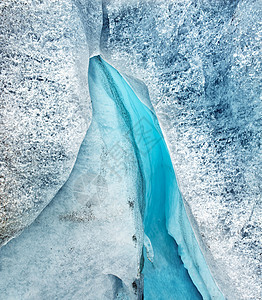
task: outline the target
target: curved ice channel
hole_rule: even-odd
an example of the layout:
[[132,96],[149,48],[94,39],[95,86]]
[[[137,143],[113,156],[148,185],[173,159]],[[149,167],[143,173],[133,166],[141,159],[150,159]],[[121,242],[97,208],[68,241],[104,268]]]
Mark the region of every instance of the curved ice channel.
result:
[[[171,160],[155,113],[142,103],[128,84],[119,73],[119,72],[99,57],[93,57],[90,62],[90,77],[96,68],[96,76],[95,85],[110,84],[112,98],[117,106],[120,116],[125,122],[130,131],[130,136],[136,155],[144,183],[144,192],[145,205],[142,209],[145,237],[145,255],[143,271],[144,277],[144,291],[145,299],[202,299],[225,299],[213,280],[197,242],[186,213],[183,202],[177,183]],[[92,101],[96,101],[92,95],[92,84],[90,90]]]
[[[92,122],[79,151],[75,165],[68,180],[51,202],[42,212],[38,218],[16,238],[0,249],[0,298],[5,300],[14,299],[90,299],[94,300],[113,299],[141,299],[143,286],[140,274],[144,276],[144,299],[174,299],[178,300],[195,299],[224,299],[213,280],[199,247],[187,217],[170,158],[159,124],[154,112],[142,103],[120,73],[100,57],[94,57],[90,60],[89,73],[89,86],[93,110]],[[145,246],[142,254],[143,242]]]

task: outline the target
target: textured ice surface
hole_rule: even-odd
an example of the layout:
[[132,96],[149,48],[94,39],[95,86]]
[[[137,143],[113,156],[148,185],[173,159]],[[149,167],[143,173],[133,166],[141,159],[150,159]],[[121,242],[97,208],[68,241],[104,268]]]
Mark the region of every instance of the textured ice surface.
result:
[[92,299],[96,300],[113,299],[142,299],[139,293],[142,289],[140,285],[140,260],[142,252],[143,238],[142,221],[139,208],[139,200],[142,196],[141,177],[132,143],[127,138],[129,130],[119,109],[115,103],[115,96],[112,92],[110,82],[101,69],[97,67],[95,62],[91,60],[89,71],[89,82],[93,111],[93,119],[79,152],[74,168],[68,180],[53,200],[43,211],[33,224],[24,230],[21,235],[0,249],[0,283],[1,299]]
[[26,226],[32,222],[53,197],[68,177],[71,171],[81,144],[91,119],[91,112],[88,92],[87,75],[89,55],[88,45],[92,44],[91,54],[95,51],[96,46],[88,37],[99,39],[102,21],[95,15],[100,6],[95,8],[91,15],[92,6],[87,12],[90,26],[93,25],[93,33],[82,25],[80,9],[88,6],[83,4],[81,8],[76,7],[73,1],[13,1],[5,0],[0,2],[0,84],[1,88],[0,101],[0,127],[1,140],[0,149],[0,188],[1,192],[0,215],[0,245],[6,242]]
[[155,113],[148,108],[142,103],[116,70],[98,57],[92,59],[92,64],[104,71],[108,81],[117,106],[130,130],[131,135],[129,139],[133,144],[143,180],[144,215],[144,229],[145,235],[144,242],[146,250],[146,259],[144,256],[144,299],[214,299],[225,299],[214,282],[199,247],[187,217],[183,202],[177,183],[169,153],[162,135]]
[[[118,0],[103,2],[104,27],[100,45],[104,56],[119,70],[123,72],[142,101],[146,99],[143,88],[137,82],[142,81],[148,86],[151,99],[158,116],[170,150],[182,193],[186,201],[186,205],[203,250],[217,281],[229,299],[259,299],[261,293],[259,277],[261,273],[259,258],[261,251],[261,210],[259,165],[261,161],[260,144],[260,121],[261,105],[259,101],[261,65],[260,61],[261,43],[261,1],[253,0],[231,1],[227,0],[127,1]],[[78,0],[74,1],[13,1],[5,0],[0,3],[1,91],[1,170],[0,179],[2,200],[0,209],[1,219],[0,233],[2,242],[6,241],[34,219],[67,178],[75,160],[78,149],[88,125],[90,114],[88,107],[87,76],[88,55],[99,53],[98,42],[101,25],[101,5],[99,1]],[[74,213],[67,218],[80,219]],[[114,276],[115,286],[122,286]]]
[[202,248],[218,283],[229,299],[259,299],[261,292],[260,278],[261,228],[261,218],[260,181],[259,169],[261,162],[260,142],[261,138],[261,103],[259,98],[261,73],[261,1],[223,1],[207,0],[199,1],[179,0],[176,1],[105,1],[103,6],[104,24],[101,41],[101,50],[105,58],[120,71],[140,79],[148,86],[151,99],[158,116],[170,150],[181,190],[186,202],[188,211],[196,228]]
[[[27,230],[0,250],[0,286],[1,296],[5,299],[44,299],[48,298],[83,299],[141,299],[142,286],[140,274],[143,266],[145,299],[206,299],[224,299],[215,284],[203,259],[186,215],[168,151],[154,113],[142,103],[117,71],[98,57],[91,58],[89,70],[89,84],[93,110],[93,117],[91,125],[80,149],[75,166],[67,182],[48,206]],[[141,211],[144,217],[145,244],[148,258],[141,261],[143,238]],[[177,239],[177,245],[171,235]],[[181,253],[185,266],[181,262]]]

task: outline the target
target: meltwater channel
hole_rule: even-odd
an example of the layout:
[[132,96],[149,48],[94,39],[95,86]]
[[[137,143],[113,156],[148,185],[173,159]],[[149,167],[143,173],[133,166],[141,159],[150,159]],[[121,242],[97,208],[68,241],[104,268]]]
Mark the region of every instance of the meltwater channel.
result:
[[[170,156],[154,111],[141,102],[129,84],[120,73],[98,56],[90,59],[89,72],[89,86],[93,111],[92,122],[81,145],[74,167],[66,183],[33,223],[18,236],[0,249],[0,299],[75,299],[100,300],[104,299],[125,300],[142,299],[142,292],[146,300],[224,299],[212,277],[201,252],[188,219],[177,183]],[[144,287],[140,275],[141,271],[144,279]],[[147,103],[151,100],[142,99]],[[111,149],[117,152],[110,153]]]
[[[129,136],[133,145],[144,185],[143,191],[144,205],[140,205],[143,220],[145,239],[143,271],[144,281],[144,299],[225,299],[214,281],[199,247],[186,213],[173,168],[168,149],[165,142],[155,113],[144,104],[140,100],[130,86],[119,72],[98,56],[90,59],[89,74],[89,86],[94,112],[99,106],[98,94],[92,91],[100,88],[108,91],[112,105],[116,105],[118,112],[118,118],[121,118],[129,129]],[[96,113],[94,117],[100,117]]]

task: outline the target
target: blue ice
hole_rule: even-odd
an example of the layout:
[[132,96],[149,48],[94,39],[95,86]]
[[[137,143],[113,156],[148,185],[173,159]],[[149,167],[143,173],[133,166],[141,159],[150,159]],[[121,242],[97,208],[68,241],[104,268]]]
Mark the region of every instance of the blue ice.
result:
[[[144,275],[144,296],[145,300],[158,299],[174,299],[178,300],[195,299],[224,299],[212,278],[187,217],[168,151],[155,113],[139,100],[135,93],[120,73],[100,57],[94,57],[90,60],[89,73],[89,86],[93,110],[93,117],[91,125],[82,144],[73,170],[67,182],[52,201],[30,227],[0,250],[0,299],[136,299],[140,297],[139,271]],[[114,160],[110,153],[115,144],[122,153],[117,160],[114,152]],[[143,262],[140,261],[144,237]],[[115,170],[118,165],[122,168]]]
[[145,299],[224,299],[214,281],[202,254],[187,216],[181,195],[178,186],[169,153],[166,145],[155,113],[140,101],[134,92],[117,70],[111,66],[99,57],[93,57],[90,62],[90,67],[102,69],[109,83],[121,116],[130,128],[130,139],[133,139],[133,143],[145,186],[144,191],[145,206],[142,212],[144,216],[144,227],[146,247],[144,251],[144,293]]

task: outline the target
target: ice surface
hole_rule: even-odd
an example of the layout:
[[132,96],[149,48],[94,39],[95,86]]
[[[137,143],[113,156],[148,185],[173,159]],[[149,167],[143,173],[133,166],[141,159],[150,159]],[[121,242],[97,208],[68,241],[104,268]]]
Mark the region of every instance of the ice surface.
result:
[[[99,53],[99,43],[104,57],[123,74],[142,101],[152,109],[147,100],[147,90],[139,83],[143,82],[148,87],[153,106],[159,118],[185,202],[186,209],[212,273],[228,299],[259,299],[261,292],[260,280],[261,226],[261,176],[259,172],[261,161],[260,143],[261,139],[261,104],[259,100],[261,72],[261,0],[228,0],[126,1],[103,1],[103,28],[101,40],[98,41],[102,23],[100,1],[77,0],[73,1],[13,1],[5,0],[0,3],[1,91],[1,162],[0,187],[3,198],[0,208],[1,223],[0,232],[1,243],[5,243],[33,220],[52,198],[68,177],[90,120],[90,113],[87,80],[88,57]],[[81,243],[86,236],[84,227],[92,218],[87,211],[80,215],[72,208],[60,221],[79,224],[84,220],[85,224],[81,230],[73,226],[70,239],[64,236],[71,226],[55,238],[54,228],[46,221],[39,226],[38,220],[19,238],[4,249],[4,273],[10,280],[10,297],[22,290],[35,300],[37,293],[49,292],[43,289],[30,295],[38,284],[44,286],[40,273],[35,272],[33,263],[36,259],[44,269],[48,262],[55,265],[54,269],[42,272],[55,280],[47,279],[51,286],[58,286],[66,291],[72,274],[78,273],[76,289],[82,284],[86,275],[80,262],[74,270],[74,257],[68,249],[63,249],[64,261],[58,253],[60,247],[78,241],[80,246],[76,251],[86,261],[90,259]],[[126,295],[130,291],[117,275],[113,274],[107,277],[96,277],[101,294],[111,289],[110,295]],[[33,244],[31,254],[28,247],[31,234],[39,242],[47,240],[47,246],[42,249]],[[11,261],[19,261],[18,270],[25,281],[16,289],[11,285],[19,276],[15,272],[16,266]],[[90,185],[104,195],[103,178],[99,177],[98,184]],[[30,281],[26,274],[38,274],[29,289],[26,283]],[[55,225],[56,214],[47,210],[46,215]],[[65,276],[60,275],[64,266],[72,268]],[[92,286],[78,290],[91,293]],[[57,247],[53,255],[50,247],[57,242]],[[43,228],[50,228],[42,238]],[[6,265],[11,266],[9,276]],[[140,209],[144,210],[139,196]],[[103,279],[106,287],[100,286]],[[30,265],[29,271],[24,265]]]
[[142,196],[141,177],[132,143],[127,139],[129,131],[124,118],[115,103],[115,96],[111,89],[111,83],[93,58],[90,63],[89,74],[89,84],[93,110],[93,119],[79,152],[74,168],[67,182],[52,201],[30,227],[26,228],[21,235],[0,249],[0,283],[1,299],[92,299],[96,300],[111,299],[141,299],[140,260],[142,254],[143,236],[143,229],[139,206],[139,200]]
[[103,1],[104,24],[101,40],[101,50],[106,60],[123,73],[137,78],[147,85],[153,105],[159,118],[172,158],[181,191],[184,197],[188,213],[198,235],[198,240],[217,282],[229,299],[258,299],[261,295],[260,275],[261,231],[260,169],[261,163],[260,143],[261,139],[261,102],[259,101],[261,76],[261,1],[193,1],[189,0],[167,1]]
[[[145,202],[143,206],[144,226],[144,244],[147,252],[144,262],[143,272],[144,276],[144,299],[218,299],[224,299],[213,280],[196,240],[185,211],[181,195],[179,191],[168,150],[162,135],[155,113],[142,103],[117,71],[98,57],[91,60],[94,65],[104,71],[117,106],[130,130],[130,135],[128,139],[134,146],[136,156],[140,169],[143,181],[143,197]],[[184,266],[180,257],[181,253]],[[178,246],[172,237],[176,239]],[[148,98],[146,103],[151,102]]]
[[[1,91],[0,132],[1,136],[0,153],[0,189],[1,193],[0,214],[0,246],[19,233],[26,225],[30,224],[53,197],[69,176],[75,161],[80,146],[90,122],[91,114],[87,80],[89,53],[94,52],[93,46],[89,52],[88,47],[90,43],[86,35],[87,29],[83,27],[78,7],[71,1],[12,1],[6,0],[0,2],[0,79]],[[94,15],[95,26],[89,8],[89,25],[93,24],[93,35],[89,29],[89,36],[98,38],[101,30],[102,21]],[[95,15],[97,8],[92,12]]]
[[[186,216],[182,200],[177,184],[169,154],[154,113],[142,103],[117,71],[98,57],[91,59],[89,69],[89,83],[93,112],[92,123],[81,146],[74,168],[68,180],[53,200],[29,228],[2,248],[0,254],[0,286],[1,296],[5,299],[85,299],[140,299],[143,289],[141,273],[143,267],[145,299],[203,299],[224,299],[212,279]],[[143,240],[147,251],[147,257],[141,262]],[[144,236],[141,213],[144,219]],[[177,245],[171,236],[176,237]],[[185,267],[179,256],[182,255]]]

